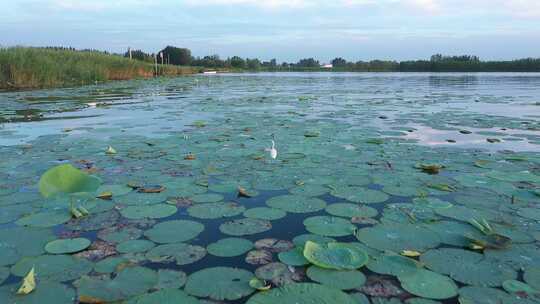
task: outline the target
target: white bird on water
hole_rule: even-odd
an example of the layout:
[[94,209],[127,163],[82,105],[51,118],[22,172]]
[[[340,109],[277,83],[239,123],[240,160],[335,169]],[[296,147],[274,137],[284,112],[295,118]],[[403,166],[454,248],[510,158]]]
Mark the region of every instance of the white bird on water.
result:
[[270,150],[269,150],[270,152],[270,156],[271,154],[272,159],[276,159],[277,157],[277,152],[278,154],[276,147],[275,149],[275,144],[274,140],[270,141],[272,142],[272,146]]

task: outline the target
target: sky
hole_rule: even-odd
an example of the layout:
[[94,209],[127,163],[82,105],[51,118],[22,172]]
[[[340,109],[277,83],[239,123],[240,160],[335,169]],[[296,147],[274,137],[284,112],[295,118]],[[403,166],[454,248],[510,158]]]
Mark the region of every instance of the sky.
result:
[[477,55],[486,60],[540,57],[540,0],[4,0],[0,14],[0,46],[71,46],[77,48],[90,48],[124,53],[128,47],[154,52],[168,45],[190,48],[195,56],[219,54],[222,58],[235,55],[266,60],[275,58],[279,61],[296,61],[301,58],[313,57],[325,63],[338,56],[350,60],[392,59],[396,60],[425,59],[436,53],[452,55],[468,54]]

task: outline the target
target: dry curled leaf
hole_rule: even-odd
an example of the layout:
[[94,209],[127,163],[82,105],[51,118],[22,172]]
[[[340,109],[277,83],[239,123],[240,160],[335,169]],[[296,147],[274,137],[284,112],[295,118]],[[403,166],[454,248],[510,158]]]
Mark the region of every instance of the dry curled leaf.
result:
[[32,267],[32,268],[28,274],[24,277],[23,282],[20,288],[18,289],[17,294],[21,295],[25,295],[30,293],[36,288],[35,273],[34,267]]

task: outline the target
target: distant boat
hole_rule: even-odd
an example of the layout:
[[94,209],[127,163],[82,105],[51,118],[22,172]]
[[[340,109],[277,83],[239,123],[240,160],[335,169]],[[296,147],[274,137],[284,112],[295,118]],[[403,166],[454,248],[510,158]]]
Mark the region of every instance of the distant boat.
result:
[[328,69],[332,69],[333,68],[333,64],[325,64],[321,66],[323,67],[322,68]]
[[203,74],[217,74],[217,71],[204,71]]

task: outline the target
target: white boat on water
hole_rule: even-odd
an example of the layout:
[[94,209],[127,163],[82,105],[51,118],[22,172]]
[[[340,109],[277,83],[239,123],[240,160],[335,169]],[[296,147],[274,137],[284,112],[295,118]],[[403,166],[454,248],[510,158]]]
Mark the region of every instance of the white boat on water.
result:
[[203,74],[217,74],[217,71],[204,71]]

